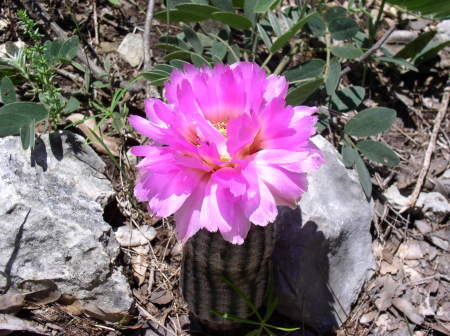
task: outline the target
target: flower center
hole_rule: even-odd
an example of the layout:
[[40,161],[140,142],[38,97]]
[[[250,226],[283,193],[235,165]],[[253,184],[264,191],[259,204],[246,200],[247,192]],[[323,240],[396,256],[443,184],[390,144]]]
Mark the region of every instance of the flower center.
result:
[[219,132],[220,133],[225,137],[227,137],[227,131],[226,126],[227,128],[227,123],[222,121],[218,121],[220,122],[214,122],[213,125]]

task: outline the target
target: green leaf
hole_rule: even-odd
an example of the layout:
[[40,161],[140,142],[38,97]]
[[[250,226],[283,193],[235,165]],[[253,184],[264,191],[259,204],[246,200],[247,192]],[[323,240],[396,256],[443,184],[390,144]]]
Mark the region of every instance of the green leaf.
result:
[[15,102],[5,105],[0,108],[0,115],[5,114],[14,114],[23,116],[31,120],[32,119],[36,120],[36,122],[40,121],[44,119],[48,116],[48,112],[42,104],[40,104],[29,102]]
[[73,36],[68,39],[64,41],[61,47],[60,53],[59,55],[61,59],[63,59],[70,60],[76,56],[78,51],[79,45],[79,40],[78,36]]
[[168,78],[168,74],[164,72],[158,71],[150,71],[146,72],[142,72],[141,75],[144,78],[151,81],[163,79]]
[[370,199],[372,192],[372,185],[369,172],[364,162],[359,155],[360,154],[357,154],[355,160],[355,167],[359,177],[360,183],[364,192],[365,196],[366,194],[367,199]]
[[98,89],[107,87],[110,85],[107,83],[105,83],[101,81],[95,81],[91,84],[92,88]]
[[211,18],[212,13],[221,10],[216,7],[211,6],[207,5],[197,4],[180,4],[176,6],[177,9],[183,12],[192,13],[192,14],[201,16],[205,18]]
[[267,15],[271,26],[273,30],[277,36],[281,36],[282,35],[282,31],[277,18],[272,12],[268,12],[268,14]]
[[331,23],[333,20],[338,19],[345,18],[347,15],[347,11],[342,7],[337,6],[329,8],[325,15],[325,19],[327,23]]
[[332,20],[329,24],[329,30],[333,39],[338,40],[345,40],[350,39],[355,36],[359,29],[359,27],[355,21],[349,18],[339,18]]
[[182,60],[174,59],[170,61],[170,64],[175,67],[179,69],[183,69],[185,65],[191,64],[187,62]]
[[382,143],[376,141],[368,140],[357,142],[357,146],[361,153],[371,160],[391,167],[397,165],[400,161],[400,160],[394,151]]
[[338,60],[334,58],[333,58],[330,63],[329,72],[328,71],[328,76],[325,83],[326,91],[329,96],[333,95],[339,83],[340,76],[341,70],[341,66]]
[[354,166],[356,159],[356,158],[358,155],[357,151],[355,151],[351,145],[345,142],[344,141],[344,145],[342,147],[342,157],[344,165],[347,168],[351,168]]
[[439,51],[450,45],[450,41],[446,41],[441,43],[439,42],[434,42],[432,41],[418,54],[414,60],[414,65],[419,65],[431,59],[437,55]]
[[302,80],[309,78],[314,78],[318,77],[322,75],[325,63],[322,59],[312,59],[312,60],[296,68],[289,70],[284,74],[287,80],[291,82]]
[[296,106],[301,104],[308,98],[323,84],[323,78],[318,78],[301,84],[289,92],[286,98],[286,102],[290,105]]
[[447,0],[387,0],[387,2],[405,8],[410,11],[418,11],[425,15],[431,15],[438,19],[442,19],[446,17],[450,16],[450,2]]
[[348,121],[344,128],[344,130],[347,134],[360,137],[370,136],[375,135],[384,131],[388,129],[392,125],[396,118],[396,112],[395,110],[383,107],[371,107],[373,108],[368,108],[358,113],[358,114]]
[[199,22],[208,19],[208,16],[203,15],[200,13],[195,13],[184,11],[182,11],[178,9],[174,9],[170,10],[166,10],[160,11],[154,14],[154,18],[166,22],[167,20],[167,16],[169,17],[169,21],[184,22]]
[[201,42],[196,33],[189,27],[185,27],[183,31],[184,31],[185,37],[187,41],[192,47],[195,52],[199,54],[202,54],[203,50],[203,47]]
[[228,12],[233,12],[234,9],[233,8],[232,1],[228,0],[211,0],[211,2],[213,5],[214,6]]
[[225,56],[227,52],[227,48],[225,44],[220,41],[214,41],[210,50],[211,56],[220,62],[221,61],[222,61]]
[[314,36],[316,37],[320,37],[324,35],[326,31],[326,25],[324,21],[320,15],[316,15],[307,23],[308,27],[311,31]]
[[245,17],[240,15],[228,12],[216,12],[212,14],[212,18],[230,26],[231,27],[239,30],[242,29],[250,29],[252,26],[252,22]]
[[271,52],[273,53],[279,50],[294,37],[303,27],[310,19],[317,15],[317,13],[313,12],[302,18],[285,33],[280,36],[274,41],[272,46],[271,48]]
[[187,51],[190,49],[188,45],[183,41],[175,36],[165,35],[166,36],[161,36],[159,39],[160,42],[166,44],[170,44],[174,46],[175,47],[183,49]]
[[170,52],[178,51],[182,51],[183,49],[175,45],[167,43],[159,43],[153,46],[156,48],[157,48],[169,51]]
[[200,55],[196,54],[191,54],[191,60],[193,64],[197,67],[202,67],[204,65],[210,66],[209,62],[204,58]]
[[3,103],[6,104],[12,103],[16,102],[16,98],[15,87],[13,83],[9,77],[5,76],[6,77],[3,77],[0,83],[0,95]]
[[381,62],[385,62],[405,67],[407,69],[418,72],[418,69],[412,64],[401,58],[397,58],[393,57],[381,56],[383,57],[371,57],[376,61]]
[[355,109],[359,107],[363,100],[365,95],[365,90],[363,87],[355,86],[351,86],[337,92],[331,96],[332,107],[341,112],[347,112]]
[[24,125],[28,124],[31,120],[29,117],[17,114],[11,113],[0,113],[0,137],[20,134],[20,130]]
[[171,73],[175,68],[174,66],[165,64],[158,64],[152,68],[152,71],[160,71],[164,72],[169,75],[171,74]]
[[363,55],[363,51],[362,50],[349,45],[345,45],[347,46],[340,46],[334,47],[331,49],[331,53],[336,56],[341,58],[348,59],[354,59],[359,57]]
[[67,102],[67,103],[64,109],[64,113],[69,114],[74,112],[79,109],[81,105],[78,99],[77,99],[73,96],[71,96]]
[[271,7],[273,5],[278,1],[276,0],[259,0],[255,8],[255,12],[257,13],[261,13],[262,14],[268,11]]
[[20,136],[23,150],[24,149],[25,150],[29,148],[34,148],[35,140],[35,122],[32,118],[27,124],[23,125],[20,129]]
[[245,336],[256,336],[260,334],[260,329],[258,328],[256,329],[255,329],[246,333]]
[[247,18],[251,21],[253,27],[255,24],[255,8],[259,0],[245,0],[244,3],[244,13]]
[[422,34],[402,48],[395,56],[395,58],[401,58],[406,59],[413,58],[421,52],[432,39],[435,35],[437,31],[429,31]]
[[190,57],[191,53],[184,51],[176,51],[164,56],[164,60],[167,62],[173,60],[173,59],[190,60]]
[[272,45],[272,42],[269,36],[263,27],[259,24],[257,24],[257,29],[260,36],[267,48],[270,49]]

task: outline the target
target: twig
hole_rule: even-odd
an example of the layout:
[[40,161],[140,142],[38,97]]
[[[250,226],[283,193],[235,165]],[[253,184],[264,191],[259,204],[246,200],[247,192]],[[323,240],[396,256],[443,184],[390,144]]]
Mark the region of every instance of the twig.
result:
[[151,52],[150,37],[150,33],[152,25],[153,13],[155,2],[155,0],[148,0],[148,3],[146,17],[145,21],[143,38],[144,42],[144,71],[146,71],[150,70],[151,66]]
[[[78,59],[88,67],[96,79],[101,79],[105,76],[105,71],[98,65],[89,59],[85,51],[81,48],[79,48],[77,54]],[[67,39],[68,35],[58,24],[53,21],[44,6],[41,2],[37,1],[38,2],[34,2],[39,8],[43,17],[50,25],[50,27],[57,36],[61,39]]]
[[399,212],[402,213],[410,208],[414,207],[417,201],[420,192],[429,169],[431,161],[431,157],[434,151],[437,137],[440,127],[448,108],[450,97],[450,83],[447,82],[447,86],[444,90],[443,98],[442,99],[440,108],[435,119],[433,129],[427,149],[425,155],[421,171],[420,170],[419,176],[414,189],[410,197],[409,204]]
[[94,0],[93,3],[93,15],[94,31],[95,35],[94,40],[95,45],[99,45],[99,33],[98,26],[97,9],[96,0]]
[[[371,55],[381,47],[389,37],[395,29],[395,25],[394,25],[384,34],[380,40],[379,40],[369,49],[361,56],[355,60],[356,62],[361,63],[371,56]],[[348,65],[341,73],[341,76],[343,76],[352,70],[351,69]]]

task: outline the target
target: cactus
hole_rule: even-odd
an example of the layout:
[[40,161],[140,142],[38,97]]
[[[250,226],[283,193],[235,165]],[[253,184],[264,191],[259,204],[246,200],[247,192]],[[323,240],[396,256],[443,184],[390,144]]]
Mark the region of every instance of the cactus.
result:
[[187,302],[190,310],[200,323],[210,329],[217,330],[223,330],[232,329],[239,326],[236,322],[220,317],[210,311],[212,310],[222,313],[232,314],[241,318],[247,318],[253,313],[240,296],[221,279],[222,276],[231,281],[248,297],[258,309],[263,303],[271,269],[271,257],[275,240],[274,223],[264,227],[252,225],[246,241],[241,245],[234,245],[224,240],[219,232],[211,233],[203,229],[188,240],[183,249],[183,259],[181,273],[181,286],[183,297]]

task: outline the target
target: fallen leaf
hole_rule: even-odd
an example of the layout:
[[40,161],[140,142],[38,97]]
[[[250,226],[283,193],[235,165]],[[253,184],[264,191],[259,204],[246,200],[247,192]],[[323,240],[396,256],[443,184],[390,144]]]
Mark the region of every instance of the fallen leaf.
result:
[[125,225],[118,228],[115,234],[116,239],[122,247],[132,247],[146,244],[150,241],[154,239],[156,235],[156,230],[151,226],[147,225],[143,225],[138,229],[130,227]]
[[448,230],[439,230],[428,234],[426,236],[434,245],[446,251],[450,251],[450,231]]
[[149,265],[146,257],[142,255],[138,254],[140,255],[133,255],[131,258],[131,263],[133,271],[133,274],[138,281],[138,286],[142,285],[145,280],[145,276],[148,265]]
[[168,292],[164,290],[161,290],[153,292],[152,293],[150,297],[150,301],[155,304],[164,305],[169,303],[173,300],[173,296]]
[[443,321],[448,322],[450,322],[450,302],[444,302],[438,309],[436,314],[436,318]]
[[393,274],[393,275],[398,273],[399,267],[398,269],[398,264],[394,262],[391,264],[383,260],[382,262],[381,260],[380,270],[380,274],[382,275],[389,274]]
[[0,295],[0,313],[12,314],[17,312],[21,309],[24,304],[24,297],[22,294],[18,293],[5,293],[7,294]]
[[82,303],[75,297],[71,295],[67,294],[63,294],[59,300],[58,301],[59,305],[60,303],[60,308],[67,312],[68,313],[75,316],[79,316],[83,314],[83,310]]
[[105,311],[96,305],[92,303],[85,303],[87,304],[83,304],[83,312],[87,315],[96,319],[104,321],[113,322],[124,322],[124,320],[129,320],[131,316],[126,313],[118,312],[109,312]]
[[399,247],[401,243],[400,239],[395,235],[393,235],[386,243],[385,247],[383,249],[382,253],[383,259],[387,261],[388,263],[392,263],[393,258]]
[[372,311],[362,315],[359,321],[362,324],[368,325],[378,316],[378,312],[376,311]]
[[44,328],[38,324],[30,321],[23,320],[15,316],[6,314],[0,314],[0,335],[8,335],[12,331],[27,331],[35,333],[41,335],[52,335],[46,332]]
[[415,240],[410,240],[402,243],[398,249],[397,255],[401,258],[404,259],[420,259],[424,257],[424,254],[419,243]]
[[382,280],[383,284],[383,287],[380,293],[379,292],[379,297],[375,300],[375,304],[378,310],[381,311],[385,311],[390,307],[392,303],[392,299],[398,286],[398,283],[392,279],[393,278],[389,276],[385,276]]
[[392,305],[398,310],[404,314],[409,320],[418,325],[422,324],[424,320],[424,317],[418,313],[418,311],[408,300],[403,297],[399,298],[394,298],[392,301]]
[[[79,113],[72,113],[66,118],[73,123],[79,123],[75,126],[81,130],[86,137],[90,140],[93,147],[99,152],[104,154],[108,154],[108,150],[113,156],[119,156],[120,150],[120,139],[116,138],[100,133],[94,118],[87,119],[83,122],[80,122],[85,119],[85,116]],[[103,141],[104,145],[99,141],[99,137]]]
[[18,286],[20,290],[27,291],[27,293],[23,293],[26,302],[29,302],[42,305],[58,301],[61,296],[61,293],[58,289],[56,284],[51,280],[45,279],[40,280],[26,280],[22,282]]

